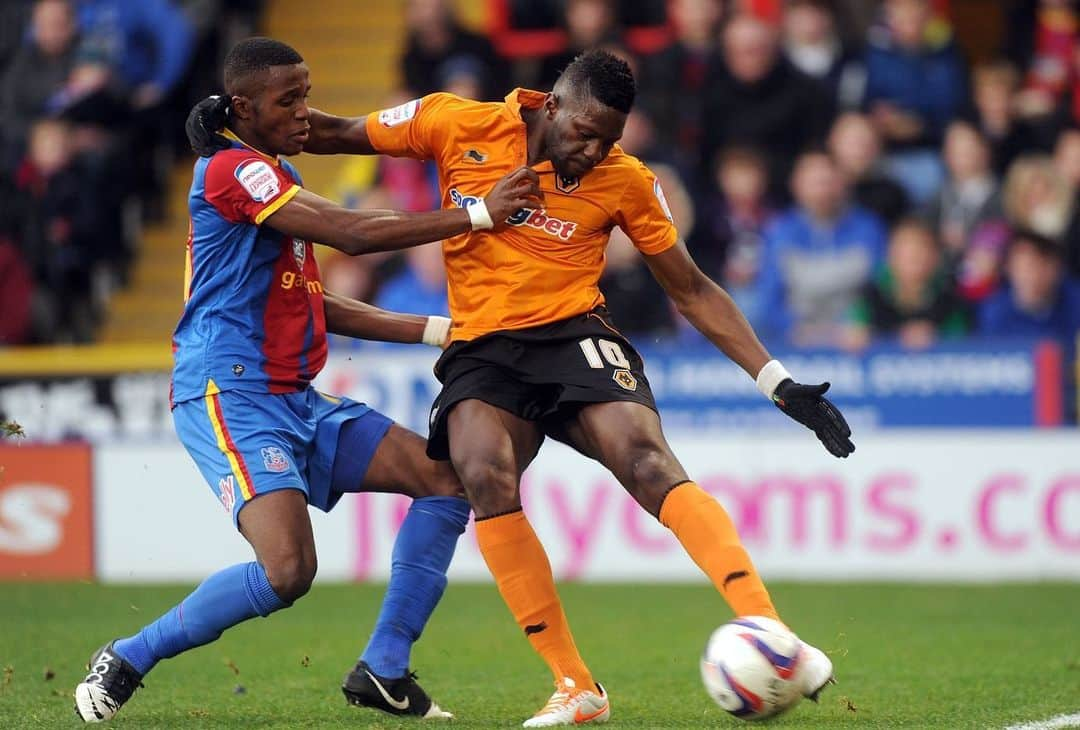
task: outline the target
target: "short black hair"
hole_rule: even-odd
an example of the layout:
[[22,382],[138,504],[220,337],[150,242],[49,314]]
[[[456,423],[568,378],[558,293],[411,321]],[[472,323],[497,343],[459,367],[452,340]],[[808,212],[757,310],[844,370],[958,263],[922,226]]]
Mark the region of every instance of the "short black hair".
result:
[[224,84],[226,92],[231,95],[243,93],[244,81],[253,75],[274,66],[291,65],[303,63],[303,58],[294,48],[280,41],[265,37],[251,37],[237,43],[227,54],[224,61]]
[[626,61],[607,51],[600,49],[593,49],[579,54],[564,70],[556,83],[557,86],[568,85],[575,90],[595,99],[603,104],[624,114],[629,114],[636,94],[636,84],[630,68]]
[[1009,244],[1010,249],[1015,247],[1022,242],[1029,245],[1045,258],[1053,258],[1061,261],[1065,261],[1065,247],[1059,240],[1041,233],[1030,228],[1021,227],[1014,231]]

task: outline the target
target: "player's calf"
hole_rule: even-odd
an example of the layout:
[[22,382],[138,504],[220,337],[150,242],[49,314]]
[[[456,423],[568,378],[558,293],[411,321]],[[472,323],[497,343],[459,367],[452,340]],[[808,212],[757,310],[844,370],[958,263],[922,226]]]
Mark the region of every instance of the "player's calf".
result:
[[89,672],[85,679],[74,689],[75,713],[85,722],[101,722],[111,719],[130,698],[135,690],[141,686],[142,675],[130,664],[117,654],[114,648],[113,641],[94,653],[87,666]]

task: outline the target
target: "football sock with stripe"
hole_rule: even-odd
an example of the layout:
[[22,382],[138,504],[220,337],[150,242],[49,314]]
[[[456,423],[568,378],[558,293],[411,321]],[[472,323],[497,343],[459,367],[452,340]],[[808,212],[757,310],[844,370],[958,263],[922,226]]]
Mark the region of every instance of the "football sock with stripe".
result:
[[452,559],[459,536],[463,533],[470,514],[468,501],[452,497],[427,497],[414,500],[401,526],[393,548],[391,576],[373,633],[361,657],[376,675],[385,678],[400,678],[408,671],[411,647],[416,642],[445,589],[447,583],[446,572]]
[[662,504],[659,515],[660,522],[671,530],[697,565],[705,572],[737,616],[758,615],[779,620],[776,610],[762,581],[740,540],[730,516],[718,502],[695,483],[688,480],[676,486],[668,492]]
[[116,652],[144,675],[152,669],[158,661],[216,640],[225,629],[256,616],[265,616],[288,605],[277,596],[267,578],[263,567],[256,562],[233,565],[210,576],[179,604],[133,636],[117,640],[114,645]]
[[477,539],[482,554],[506,604],[533,647],[544,658],[557,682],[569,676],[578,688],[594,688],[593,679],[577,649],[558,595],[549,561],[543,547],[522,511],[518,510],[512,513],[476,520]]

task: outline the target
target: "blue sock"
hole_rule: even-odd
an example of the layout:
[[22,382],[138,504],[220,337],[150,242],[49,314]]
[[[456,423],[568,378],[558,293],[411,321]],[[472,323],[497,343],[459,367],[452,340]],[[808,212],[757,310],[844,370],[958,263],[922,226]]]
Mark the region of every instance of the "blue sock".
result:
[[469,504],[464,500],[451,497],[428,497],[414,500],[402,524],[393,549],[391,577],[374,631],[361,657],[376,675],[387,678],[400,678],[408,670],[411,646],[417,640],[447,586],[446,572],[452,559],[458,538],[464,531],[470,512]]
[[152,669],[158,661],[216,640],[225,629],[258,615],[265,616],[288,605],[276,595],[268,581],[263,567],[254,561],[229,567],[209,577],[181,602],[134,636],[117,640],[114,645],[116,652],[144,675]]

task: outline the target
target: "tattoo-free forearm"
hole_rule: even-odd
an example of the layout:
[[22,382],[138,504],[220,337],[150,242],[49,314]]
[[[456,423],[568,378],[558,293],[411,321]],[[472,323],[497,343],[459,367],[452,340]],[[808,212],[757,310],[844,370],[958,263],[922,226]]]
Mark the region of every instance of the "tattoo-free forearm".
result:
[[324,310],[328,332],[354,338],[375,341],[405,343],[420,343],[428,317],[387,311],[363,302],[326,291],[324,295]]
[[304,152],[319,154],[354,154],[367,155],[377,153],[367,138],[366,125],[366,116],[345,118],[315,110],[310,108],[309,122],[311,126],[308,140],[304,145]]
[[703,276],[695,295],[675,302],[681,314],[706,337],[753,378],[756,378],[761,369],[771,358],[745,317],[731,298],[721,287]]

